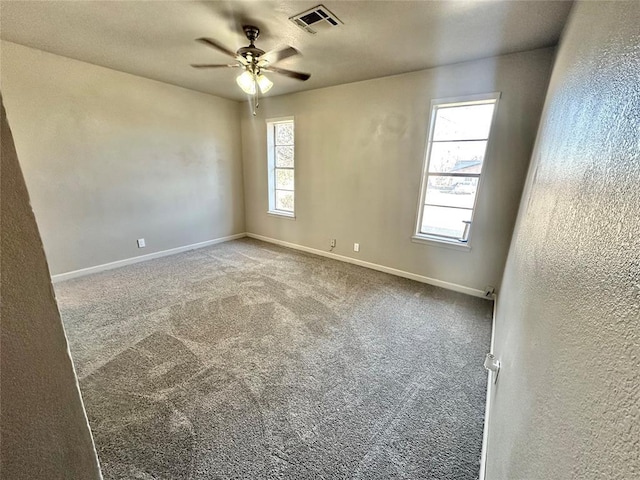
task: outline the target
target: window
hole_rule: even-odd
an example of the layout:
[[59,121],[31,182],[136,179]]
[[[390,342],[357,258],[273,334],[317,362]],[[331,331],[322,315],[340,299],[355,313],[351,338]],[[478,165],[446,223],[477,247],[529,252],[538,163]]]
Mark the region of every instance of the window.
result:
[[269,213],[283,216],[294,217],[294,196],[295,185],[294,176],[294,118],[270,119],[267,123],[268,161],[269,203]]
[[478,189],[496,106],[500,93],[458,99],[436,100],[432,102],[431,121],[423,172],[418,218],[414,239],[441,242],[460,245],[466,245],[469,239]]

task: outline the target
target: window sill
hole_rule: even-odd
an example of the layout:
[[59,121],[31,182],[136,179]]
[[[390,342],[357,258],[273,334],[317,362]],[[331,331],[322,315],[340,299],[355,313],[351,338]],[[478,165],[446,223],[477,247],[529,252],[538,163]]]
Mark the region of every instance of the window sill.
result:
[[279,218],[283,218],[291,220],[295,220],[295,218],[296,218],[294,213],[283,212],[279,211],[271,210],[266,213],[270,216],[278,217]]
[[425,235],[412,235],[411,241],[415,243],[427,244],[428,245],[447,248],[456,250],[467,251],[467,252],[471,250],[471,246],[467,243],[459,242],[452,240],[451,241]]

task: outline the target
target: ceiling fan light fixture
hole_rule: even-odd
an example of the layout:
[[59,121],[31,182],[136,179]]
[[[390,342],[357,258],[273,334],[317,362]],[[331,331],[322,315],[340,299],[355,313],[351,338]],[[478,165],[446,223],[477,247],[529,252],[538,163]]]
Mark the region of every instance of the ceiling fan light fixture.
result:
[[265,94],[272,88],[273,84],[274,83],[265,76],[266,75],[260,74],[255,78],[260,89],[261,93]]
[[298,50],[290,46],[266,52],[255,46],[255,42],[260,34],[259,28],[251,25],[244,25],[243,30],[250,43],[248,46],[240,48],[235,52],[214,40],[209,38],[201,37],[196,40],[222,53],[229,57],[234,57],[235,63],[231,64],[192,64],[191,66],[198,69],[227,67],[232,68],[241,68],[241,74],[236,78],[236,82],[243,92],[247,94],[254,103],[253,110],[254,115],[257,108],[260,94],[265,94],[273,88],[273,82],[263,74],[262,70],[286,76],[301,81],[309,80],[310,74],[284,69],[273,65],[285,59],[299,54]]
[[256,80],[253,74],[246,69],[243,73],[236,78],[236,81],[239,87],[246,93],[250,95],[255,95],[256,91]]

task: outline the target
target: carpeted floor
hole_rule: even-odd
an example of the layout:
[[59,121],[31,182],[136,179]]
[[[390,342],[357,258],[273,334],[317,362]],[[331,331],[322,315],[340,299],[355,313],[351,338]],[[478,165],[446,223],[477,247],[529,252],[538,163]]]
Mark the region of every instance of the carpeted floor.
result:
[[60,283],[55,288],[105,479],[473,479],[478,477],[486,385],[482,362],[489,347],[492,303],[367,269],[251,240],[243,239]]

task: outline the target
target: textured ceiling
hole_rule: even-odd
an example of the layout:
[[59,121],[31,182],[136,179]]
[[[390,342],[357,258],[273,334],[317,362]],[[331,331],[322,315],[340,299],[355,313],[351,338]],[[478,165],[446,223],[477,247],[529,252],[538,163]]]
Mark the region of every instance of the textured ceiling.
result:
[[311,80],[301,82],[272,74],[275,85],[269,96],[374,78],[507,53],[556,45],[571,7],[571,1],[327,1],[323,2],[345,25],[311,35],[292,24],[288,18],[314,6],[321,1],[121,1],[3,1],[0,8],[0,35],[2,39],[87,62],[236,100],[245,99],[233,79],[239,73],[233,69],[197,70],[190,67],[189,63],[228,63],[229,58],[194,41],[198,37],[212,37],[234,50],[248,43],[241,30],[242,24],[254,24],[263,30],[256,44],[265,51],[290,44],[301,51],[303,55],[284,60],[279,66],[311,73]]

